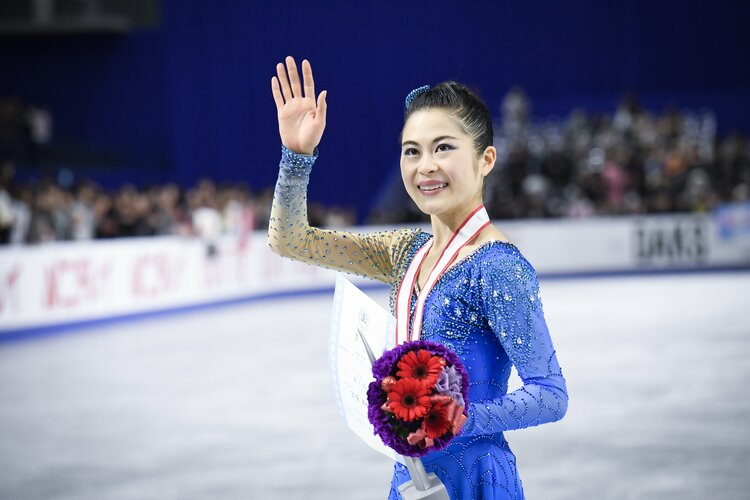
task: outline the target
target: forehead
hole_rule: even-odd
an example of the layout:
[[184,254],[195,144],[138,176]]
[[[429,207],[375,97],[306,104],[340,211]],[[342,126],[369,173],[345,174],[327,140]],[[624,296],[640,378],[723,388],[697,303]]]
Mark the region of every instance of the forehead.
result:
[[465,138],[470,139],[463,131],[459,125],[457,119],[444,109],[424,109],[417,111],[410,115],[404,126],[402,133],[402,142],[411,141],[428,143],[436,137],[447,135],[453,136],[459,138]]

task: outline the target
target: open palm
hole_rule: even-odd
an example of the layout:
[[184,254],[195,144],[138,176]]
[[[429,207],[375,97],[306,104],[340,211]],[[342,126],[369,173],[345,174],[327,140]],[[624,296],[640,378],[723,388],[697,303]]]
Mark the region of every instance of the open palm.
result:
[[[275,75],[271,80],[272,91],[277,110],[279,128],[282,144],[294,152],[305,154],[312,154],[315,148],[319,143],[325,128],[327,104],[325,99],[328,91],[322,91],[316,101],[313,75],[310,63],[304,59],[302,63],[303,84],[301,84],[295,61],[290,55],[286,59],[286,66],[279,62],[276,67],[278,79]],[[304,96],[302,91],[304,87]]]

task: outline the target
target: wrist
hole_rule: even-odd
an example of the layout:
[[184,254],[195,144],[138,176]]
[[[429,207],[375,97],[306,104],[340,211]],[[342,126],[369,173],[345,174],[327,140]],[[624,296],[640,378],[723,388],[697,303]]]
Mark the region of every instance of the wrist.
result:
[[315,161],[319,153],[317,146],[311,154],[299,153],[288,148],[282,144],[282,163],[292,167],[309,168]]
[[314,147],[312,151],[299,151],[293,150],[287,147],[282,143],[282,153],[289,154],[304,156],[312,156],[317,157],[318,149],[317,147]]

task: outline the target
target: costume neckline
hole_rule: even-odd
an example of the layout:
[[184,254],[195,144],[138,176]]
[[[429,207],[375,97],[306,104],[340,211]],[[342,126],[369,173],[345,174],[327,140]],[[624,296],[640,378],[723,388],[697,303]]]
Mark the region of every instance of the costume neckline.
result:
[[[428,299],[433,291],[444,277],[456,269],[461,267],[467,262],[473,259],[479,252],[496,244],[508,247],[515,250],[520,253],[520,249],[513,243],[509,241],[499,240],[491,240],[481,244],[471,252],[462,258],[458,259],[447,268],[438,278],[434,284],[427,297]],[[418,251],[428,241],[435,236],[424,231],[420,231],[422,235],[427,235],[425,239],[416,250]],[[417,295],[421,290],[417,279],[415,282],[415,287],[412,294],[416,291]]]

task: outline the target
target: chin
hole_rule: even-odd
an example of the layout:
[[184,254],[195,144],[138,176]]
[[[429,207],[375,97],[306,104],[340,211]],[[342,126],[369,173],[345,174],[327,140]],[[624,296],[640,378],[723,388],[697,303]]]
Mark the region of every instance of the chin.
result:
[[456,200],[450,197],[441,196],[434,198],[429,198],[422,196],[418,192],[415,197],[410,195],[412,200],[420,211],[426,215],[433,216],[437,216],[448,213],[457,208],[455,204]]
[[430,204],[432,203],[425,204],[421,204],[417,203],[417,207],[418,207],[420,211],[426,215],[433,216],[438,216],[448,211],[445,206],[437,206],[437,204]]

